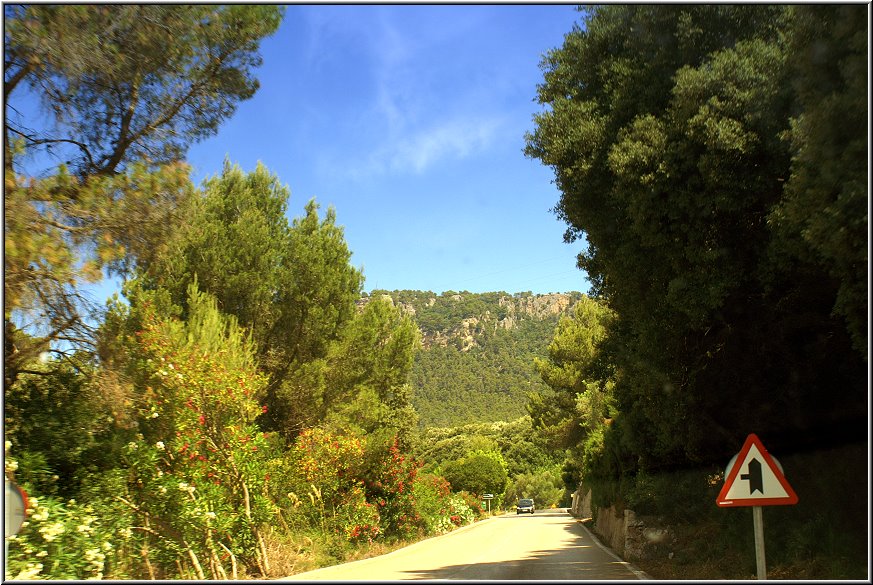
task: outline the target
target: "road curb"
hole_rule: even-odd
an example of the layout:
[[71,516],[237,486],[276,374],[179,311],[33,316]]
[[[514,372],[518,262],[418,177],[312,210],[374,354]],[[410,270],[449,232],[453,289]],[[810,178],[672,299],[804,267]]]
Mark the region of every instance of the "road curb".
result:
[[577,519],[577,521],[586,533],[599,548],[614,558],[620,563],[624,565],[641,580],[653,580],[652,577],[629,562],[620,557],[610,548],[602,543],[584,524],[581,520]]

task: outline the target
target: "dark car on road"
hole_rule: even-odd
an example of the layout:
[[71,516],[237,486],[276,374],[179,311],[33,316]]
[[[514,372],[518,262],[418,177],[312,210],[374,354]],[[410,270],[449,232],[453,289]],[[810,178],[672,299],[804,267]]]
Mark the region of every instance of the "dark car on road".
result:
[[534,514],[535,507],[533,499],[519,499],[516,510],[517,514],[526,513]]

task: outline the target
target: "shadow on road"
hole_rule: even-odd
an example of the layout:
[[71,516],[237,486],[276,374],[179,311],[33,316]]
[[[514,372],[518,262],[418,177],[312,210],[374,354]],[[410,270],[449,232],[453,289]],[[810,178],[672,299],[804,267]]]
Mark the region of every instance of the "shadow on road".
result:
[[[470,564],[447,565],[437,569],[406,571],[409,579],[444,580],[448,579],[471,580],[634,580],[638,578],[627,566],[599,548],[590,538],[580,524],[575,522],[565,525],[565,529],[572,534],[572,540],[567,545],[557,549],[533,551],[523,558],[502,562],[489,562]],[[499,518],[508,521],[513,520],[524,521],[524,516],[519,518],[510,515]]]

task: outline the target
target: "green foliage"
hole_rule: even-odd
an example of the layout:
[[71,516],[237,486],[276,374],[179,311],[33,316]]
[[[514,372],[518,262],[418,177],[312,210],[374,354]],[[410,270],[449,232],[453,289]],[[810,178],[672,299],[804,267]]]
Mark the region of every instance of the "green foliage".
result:
[[467,491],[480,497],[488,492],[494,495],[498,505],[506,489],[508,478],[505,461],[499,451],[477,451],[458,460],[446,462],[442,467],[442,474],[452,486],[453,491]]
[[[55,119],[56,124],[39,135],[7,118],[6,138],[21,138],[41,148],[71,148],[77,176],[110,175],[129,160],[148,160],[160,164],[178,161],[190,144],[215,133],[219,124],[233,114],[238,102],[250,98],[259,86],[252,71],[260,65],[259,42],[278,28],[283,9],[273,6],[195,6],[129,5],[112,8],[86,5],[31,5],[6,10],[4,47],[7,61],[5,96],[21,85],[28,85]],[[7,101],[7,107],[15,106],[15,99]]]
[[27,482],[35,492],[48,496],[73,497],[89,477],[114,467],[132,433],[127,432],[121,423],[123,406],[114,402],[121,398],[106,387],[107,392],[97,384],[92,366],[80,371],[67,362],[53,360],[43,364],[38,362],[28,367],[35,373],[23,374],[17,383],[6,389],[4,404],[5,438],[17,447],[18,457],[22,464],[21,480]]
[[[4,292],[6,301],[5,326],[5,359],[7,384],[11,384],[42,351],[71,355],[76,352],[93,352],[92,330],[83,322],[83,308],[88,311],[88,304],[79,292],[80,285],[100,281],[104,270],[124,275],[138,266],[147,265],[166,247],[167,234],[181,221],[181,212],[192,193],[187,166],[175,164],[153,170],[138,162],[129,166],[124,173],[74,178],[62,167],[57,174],[43,179],[30,179],[8,170],[6,175],[7,187],[4,192],[5,270]],[[47,330],[49,335],[32,337],[17,332],[13,320],[20,323],[25,318],[35,320],[28,329]],[[68,343],[59,347],[61,339]]]
[[[413,365],[414,354],[419,345],[419,333],[412,320],[384,300],[372,300],[356,313],[342,332],[339,340],[329,348],[320,373],[321,392],[324,409],[318,416],[329,426],[362,434],[398,435],[403,450],[408,448],[417,423],[417,414],[412,405],[412,388],[407,384]],[[307,389],[311,392],[316,387],[316,382],[311,382]]]
[[530,418],[525,416],[510,422],[478,423],[465,425],[460,427],[440,428],[432,427],[423,430],[419,447],[415,454],[426,463],[426,469],[434,470],[444,463],[459,460],[474,452],[499,452],[510,477],[538,471],[552,466],[559,462],[562,454],[552,452],[534,429]]
[[535,358],[535,366],[550,391],[529,393],[527,406],[535,427],[556,448],[565,448],[574,446],[599,429],[615,415],[609,369],[609,365],[600,360],[600,346],[615,315],[599,301],[584,297],[575,306],[572,316],[565,316],[558,323],[548,347],[548,359]]
[[[192,208],[184,229],[178,232],[168,252],[150,270],[147,286],[167,288],[174,303],[185,309],[185,292],[192,281],[217,298],[222,311],[233,316],[253,334],[260,369],[270,377],[266,401],[270,410],[258,421],[264,428],[282,433],[289,441],[304,428],[322,423],[329,413],[357,393],[367,393],[359,384],[369,384],[370,393],[385,400],[388,393],[400,393],[392,373],[394,364],[403,377],[405,353],[398,348],[413,346],[410,330],[400,318],[372,308],[357,317],[355,302],[359,299],[363,280],[361,272],[348,264],[351,256],[332,207],[321,219],[316,201],[307,202],[304,216],[296,218],[289,224],[285,217],[288,191],[262,164],[249,174],[226,161],[221,175],[206,181],[204,195]],[[382,350],[380,359],[369,360],[354,344],[371,343]],[[398,364],[385,363],[389,358],[397,358]],[[356,372],[363,377],[359,380],[351,378]],[[345,380],[343,367],[350,368]],[[358,353],[345,357],[351,349]],[[379,375],[379,381],[366,378]]]
[[422,323],[427,321],[429,308],[415,310],[415,321],[423,331],[424,347],[416,356],[411,375],[411,383],[415,390],[414,403],[420,417],[420,426],[450,426],[485,421],[513,420],[524,414],[525,393],[543,387],[533,367],[533,358],[542,355],[557,320],[557,315],[537,316],[516,316],[512,326],[504,328],[493,316],[501,307],[496,303],[490,303],[483,313],[463,313],[463,319],[477,319],[471,333],[473,342],[461,341],[460,319],[445,336],[445,346],[435,339]]
[[809,256],[839,284],[833,311],[845,318],[855,349],[864,355],[867,351],[868,256],[865,244],[867,239],[869,148],[863,121],[869,119],[867,96],[868,71],[867,58],[869,30],[868,25],[855,7],[809,7],[795,10],[789,55],[793,86],[803,112],[793,120],[789,134],[793,155],[791,172],[783,199],[770,217],[795,255]]
[[481,316],[490,312],[499,318],[502,313],[505,317],[505,310],[500,306],[499,302],[502,297],[509,297],[508,293],[502,292],[496,292],[472,294],[466,291],[458,294],[453,291],[446,291],[440,295],[427,291],[395,291],[373,290],[372,296],[387,295],[397,302],[407,304],[414,309],[417,323],[425,333],[447,332],[458,325],[462,320],[471,316]]
[[[800,151],[784,139],[807,104],[793,84],[798,51],[812,41],[797,29],[807,18],[806,8],[760,6],[746,11],[727,6],[664,7],[608,6],[587,11],[585,27],[570,32],[563,45],[544,60],[545,80],[538,99],[550,108],[537,116],[537,129],[528,136],[527,154],[553,167],[562,194],[557,213],[569,223],[568,239],[584,235],[589,246],[579,261],[616,317],[600,347],[612,376],[622,435],[616,444],[643,468],[718,459],[751,429],[766,429],[779,437],[779,447],[820,439],[835,428],[861,427],[861,419],[850,414],[864,403],[863,356],[852,350],[848,329],[832,312],[837,305],[839,283],[805,254],[784,254],[785,237],[768,218],[784,206]],[[821,35],[853,38],[848,24],[835,24]],[[833,9],[825,9],[832,23],[844,23]],[[851,61],[856,49],[846,47],[842,58]],[[838,67],[833,55],[821,69]],[[831,391],[835,383],[846,390],[838,396]],[[863,245],[855,230],[853,242]]]
[[[18,350],[5,353],[6,383],[12,383],[26,363],[45,350],[62,340],[76,349],[93,351],[93,337],[82,316],[92,308],[80,292],[81,283],[100,281],[104,269],[124,275],[148,266],[162,250],[181,218],[180,210],[191,194],[187,167],[179,162],[190,144],[215,133],[219,124],[233,113],[238,101],[250,98],[258,87],[252,71],[261,63],[257,52],[260,39],[277,30],[282,8],[247,6],[216,7],[24,5],[4,8],[4,105],[4,196],[6,343]],[[13,315],[40,316],[37,326],[51,333],[30,343],[13,334]],[[48,123],[21,114],[34,108],[20,107],[35,98],[49,115]],[[32,168],[41,160],[68,160],[57,168]]]
[[[453,490],[466,495],[467,504],[480,516],[484,514],[479,496],[484,493],[493,493],[496,497],[491,506],[495,508],[512,501],[515,496],[514,486],[520,481],[525,485],[538,482],[543,488],[541,497],[543,502],[562,499],[561,488],[555,498],[552,490],[545,487],[555,473],[555,466],[559,464],[564,453],[552,450],[533,427],[530,417],[525,416],[510,422],[478,423],[448,428],[428,428],[423,431],[417,455],[427,462],[426,469],[438,471],[451,481]],[[492,462],[484,462],[481,472],[475,469],[478,459],[469,460],[471,456],[484,454],[492,457]],[[502,495],[505,487],[507,496]],[[498,465],[491,465],[496,460]]]
[[8,548],[9,554],[5,569],[7,579],[21,580],[44,579],[78,580],[101,579],[107,576],[124,577],[132,556],[136,554],[135,541],[129,527],[131,523],[130,513],[117,503],[103,501],[97,504],[79,503],[72,499],[65,501],[56,497],[28,497],[27,522],[19,534],[9,538]]
[[281,276],[275,268],[281,264],[289,228],[285,215],[289,191],[260,163],[252,173],[246,173],[226,160],[221,175],[205,181],[203,195],[195,199],[186,222],[174,236],[174,243],[160,263],[152,267],[151,273],[154,279],[169,292],[174,303],[184,308],[189,285],[196,280],[200,288],[216,297],[223,312],[235,315],[241,325],[250,329],[256,337],[259,353],[263,353],[267,335],[272,331],[279,317],[274,295],[279,286]]
[[[850,444],[864,439],[867,397],[866,328],[866,150],[866,20],[861,8],[794,6],[612,6],[587,9],[583,21],[543,60],[544,79],[537,96],[546,109],[536,117],[536,130],[527,136],[526,154],[552,167],[561,196],[555,211],[568,224],[567,241],[584,237],[587,246],[579,259],[597,295],[614,314],[596,345],[598,356],[583,377],[558,366],[543,371],[555,387],[568,387],[567,380],[584,382],[574,405],[568,392],[555,409],[549,397],[534,395],[531,407],[554,438],[567,438],[583,482],[594,488],[594,502],[660,511],[671,519],[706,522],[713,506],[703,478],[726,461],[750,431],[763,434],[771,452],[800,455],[815,448]],[[682,511],[658,501],[677,491],[666,477],[692,467],[698,471],[681,484],[697,494]],[[829,477],[840,465],[827,461],[816,472]],[[850,496],[835,504],[862,513]],[[602,426],[590,426],[597,416],[605,418]],[[589,419],[587,431],[576,424]]]
[[532,498],[538,508],[545,508],[557,506],[562,503],[565,490],[560,471],[560,466],[554,466],[550,469],[543,469],[535,472],[520,474],[514,477],[511,481],[505,495],[505,502],[509,505],[522,498]]
[[614,383],[611,378],[610,365],[602,359],[600,347],[615,316],[600,300],[584,298],[576,305],[572,316],[563,317],[555,330],[554,337],[548,347],[548,359],[536,359],[536,367],[550,391],[529,394],[528,408],[537,434],[553,448],[566,450],[563,476],[567,494],[575,491],[581,477],[586,477],[591,483],[597,477],[608,477],[617,471],[612,464],[612,457],[607,457],[607,430],[618,414],[613,393]]
[[336,213],[332,206],[328,208],[323,221],[319,217],[317,204],[312,200],[307,203],[304,216],[294,219],[291,227],[286,268],[291,285],[280,297],[280,302],[288,307],[284,314],[285,320],[280,326],[292,331],[290,360],[303,361],[322,356],[328,342],[337,337],[340,329],[355,313],[355,301],[359,300],[363,281],[361,272],[350,265],[351,252],[344,241],[343,228],[336,225]]

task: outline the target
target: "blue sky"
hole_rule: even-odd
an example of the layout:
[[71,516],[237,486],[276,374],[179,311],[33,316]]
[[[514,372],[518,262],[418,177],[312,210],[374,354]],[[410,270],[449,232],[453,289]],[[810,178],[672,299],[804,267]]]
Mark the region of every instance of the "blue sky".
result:
[[559,46],[580,16],[573,5],[288,5],[280,30],[261,44],[260,91],[222,125],[217,135],[191,147],[188,157],[196,182],[220,172],[225,157],[250,172],[260,160],[290,188],[289,217],[302,216],[305,203],[313,197],[324,207],[334,205],[352,255],[352,264],[364,270],[365,290],[382,289],[557,292],[589,290],[585,275],[574,266],[582,243],[565,244],[562,237],[566,226],[550,211],[560,198],[550,169],[523,156],[524,132],[533,129],[532,116],[541,109],[534,99],[543,74],[538,66],[544,52]]

